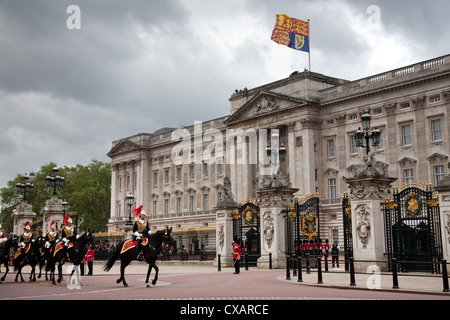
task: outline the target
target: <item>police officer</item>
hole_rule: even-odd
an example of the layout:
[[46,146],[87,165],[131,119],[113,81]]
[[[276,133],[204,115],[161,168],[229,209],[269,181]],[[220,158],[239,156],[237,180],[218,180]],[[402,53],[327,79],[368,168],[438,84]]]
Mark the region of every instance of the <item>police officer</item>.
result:
[[332,258],[332,267],[335,267],[335,261],[338,269],[339,267],[339,245],[338,245],[336,240],[334,240],[334,241],[331,248]]

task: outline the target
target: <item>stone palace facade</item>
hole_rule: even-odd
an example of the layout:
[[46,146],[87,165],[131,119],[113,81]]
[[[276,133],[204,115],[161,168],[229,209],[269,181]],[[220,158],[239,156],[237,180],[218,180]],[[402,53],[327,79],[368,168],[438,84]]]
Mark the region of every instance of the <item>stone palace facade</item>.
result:
[[[277,143],[286,149],[286,160],[278,162],[282,175],[289,176],[293,188],[299,189],[296,195],[299,199],[317,191],[320,196],[320,237],[342,241],[343,229],[341,198],[347,187],[343,177],[348,177],[357,164],[361,163],[365,150],[356,145],[354,134],[362,125],[361,116],[366,110],[371,116],[371,126],[381,130],[380,146],[372,147],[376,160],[386,164],[389,176],[398,178],[396,185],[417,181],[434,185],[449,173],[450,135],[450,55],[422,62],[354,81],[339,79],[308,71],[293,73],[287,78],[250,89],[237,90],[230,98],[230,114],[220,118],[192,124],[179,128],[163,128],[152,133],[141,133],[114,141],[108,155],[112,161],[111,214],[108,225],[108,232],[116,234],[122,232],[130,214],[126,196],[131,193],[134,197],[133,209],[142,204],[147,214],[152,229],[172,228],[178,247],[192,245],[197,248],[202,244],[207,252],[216,252],[216,204],[224,195],[224,177],[230,177],[235,202],[239,202],[249,198],[256,198],[262,178],[271,173],[271,165],[266,156],[266,143]],[[278,141],[271,140],[274,132],[278,132]]]

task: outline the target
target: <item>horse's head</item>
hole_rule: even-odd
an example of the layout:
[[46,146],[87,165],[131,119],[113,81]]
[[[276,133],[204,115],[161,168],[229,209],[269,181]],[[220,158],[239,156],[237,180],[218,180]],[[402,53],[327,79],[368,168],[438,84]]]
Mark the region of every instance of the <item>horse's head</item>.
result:
[[166,245],[171,245],[172,243],[172,226],[170,229],[167,227],[163,236],[163,243]]
[[88,244],[92,245],[93,248],[95,245],[95,238],[93,233],[89,230],[88,229],[88,233],[86,235],[86,244]]

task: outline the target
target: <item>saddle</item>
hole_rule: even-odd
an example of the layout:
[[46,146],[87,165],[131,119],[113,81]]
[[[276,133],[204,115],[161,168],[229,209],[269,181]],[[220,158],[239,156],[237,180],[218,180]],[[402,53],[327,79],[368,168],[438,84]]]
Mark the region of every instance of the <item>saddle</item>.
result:
[[[55,247],[54,251],[53,256],[55,256],[57,252],[64,248],[64,242],[58,242]],[[72,246],[73,248],[73,242],[71,242],[68,244],[68,248],[69,250]]]
[[[24,248],[17,248],[19,249],[15,252],[14,257],[15,260],[22,252],[22,249]],[[23,249],[25,249],[25,253],[29,253],[28,252],[30,249],[31,245],[30,243]]]
[[[121,254],[137,246],[138,242],[138,241],[131,239],[126,241],[125,241],[122,247],[122,249],[120,253]],[[146,237],[142,237],[141,247],[142,246],[144,246],[148,244],[148,238]]]

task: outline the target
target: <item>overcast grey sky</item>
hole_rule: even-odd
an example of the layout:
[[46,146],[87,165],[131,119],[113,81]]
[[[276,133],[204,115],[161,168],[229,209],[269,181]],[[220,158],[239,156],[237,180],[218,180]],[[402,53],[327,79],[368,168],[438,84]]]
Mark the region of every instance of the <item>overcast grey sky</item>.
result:
[[[52,161],[63,167],[89,163],[93,159],[109,161],[107,154],[113,140],[143,132],[153,132],[162,127],[176,127],[223,116],[229,113],[229,98],[235,89],[250,88],[287,77],[294,71],[308,68],[308,55],[270,41],[276,14],[283,13],[301,20],[311,19],[311,53],[312,71],[335,77],[354,80],[449,53],[450,38],[448,16],[450,5],[449,0],[411,1],[384,1],[230,0],[35,0],[0,0],[0,188],[19,173],[31,172]],[[380,8],[380,23],[375,25],[366,24],[375,17],[373,12],[366,12],[371,4]],[[79,20],[75,20],[74,11],[66,11],[71,4],[80,7]],[[66,24],[79,21],[81,29],[69,29]]]

